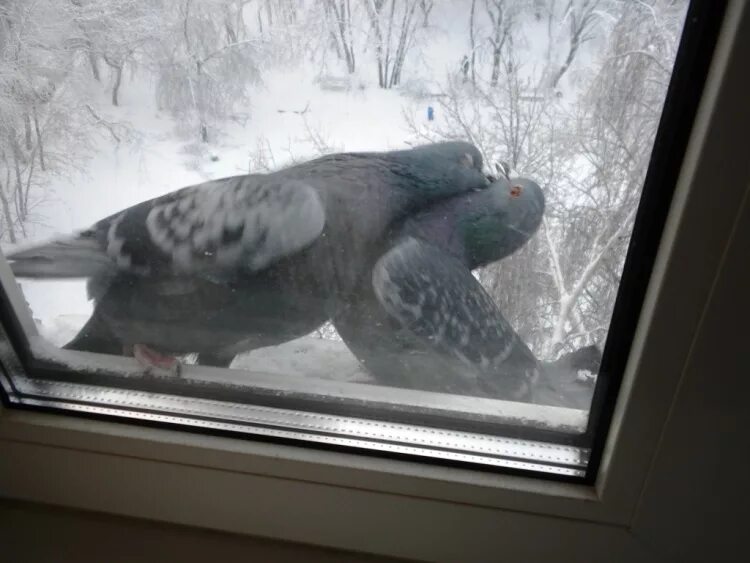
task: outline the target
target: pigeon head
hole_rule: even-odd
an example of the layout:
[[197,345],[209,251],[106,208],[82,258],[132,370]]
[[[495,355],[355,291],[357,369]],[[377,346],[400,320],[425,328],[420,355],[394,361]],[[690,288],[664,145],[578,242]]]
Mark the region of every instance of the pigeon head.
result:
[[489,185],[488,174],[483,168],[483,158],[478,149],[472,144],[460,141],[449,141],[415,147],[408,150],[391,152],[391,157],[402,166],[402,177],[407,181],[405,187],[410,191],[421,193],[432,198],[445,197],[469,191],[485,189]]
[[458,211],[458,224],[469,265],[473,269],[501,259],[513,253],[527,242],[539,228],[545,208],[545,199],[541,188],[534,181],[524,178],[499,178],[485,191],[472,195]]
[[410,236],[426,240],[465,262],[471,270],[501,259],[513,253],[532,237],[540,225],[545,206],[544,196],[540,187],[533,181],[522,178],[503,178],[494,181],[487,189],[461,194],[445,199],[410,217],[396,234],[397,237]]

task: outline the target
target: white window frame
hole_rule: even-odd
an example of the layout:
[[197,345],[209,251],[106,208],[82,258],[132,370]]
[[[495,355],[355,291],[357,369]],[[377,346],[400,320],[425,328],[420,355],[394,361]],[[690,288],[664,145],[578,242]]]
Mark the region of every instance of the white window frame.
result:
[[[750,9],[744,0],[732,0],[729,4],[644,303],[596,484],[588,486],[268,443],[12,409],[0,410],[0,495],[4,497],[391,556],[453,561],[496,560],[499,549],[520,561],[560,560],[585,548],[587,554],[628,553],[640,545],[633,530],[650,476],[664,469],[660,456],[673,413],[692,406],[677,392],[690,379],[714,376],[690,369],[691,351],[702,334],[700,325],[711,305],[712,289],[725,264],[726,251],[741,219],[747,220],[750,167],[745,131],[750,131],[745,82],[750,51]],[[711,416],[696,406],[696,416]]]

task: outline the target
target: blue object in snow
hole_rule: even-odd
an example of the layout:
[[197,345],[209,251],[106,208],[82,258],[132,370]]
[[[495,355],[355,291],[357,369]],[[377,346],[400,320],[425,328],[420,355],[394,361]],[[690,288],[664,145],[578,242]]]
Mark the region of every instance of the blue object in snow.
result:
[[434,109],[432,106],[428,106],[427,111],[427,115],[428,121],[433,121],[434,119]]

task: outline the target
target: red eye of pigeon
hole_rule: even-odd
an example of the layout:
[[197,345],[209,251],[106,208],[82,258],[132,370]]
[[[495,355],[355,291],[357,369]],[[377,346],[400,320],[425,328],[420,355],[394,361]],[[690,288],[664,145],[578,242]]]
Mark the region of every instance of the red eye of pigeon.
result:
[[520,196],[522,191],[522,187],[517,185],[510,188],[510,196],[515,198]]

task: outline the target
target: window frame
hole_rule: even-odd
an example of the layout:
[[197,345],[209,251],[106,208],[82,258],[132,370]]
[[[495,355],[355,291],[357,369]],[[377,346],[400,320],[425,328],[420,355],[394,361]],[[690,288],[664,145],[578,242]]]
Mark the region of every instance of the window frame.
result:
[[[168,425],[181,424],[196,431],[249,434],[252,438],[301,440],[322,447],[355,448],[378,455],[429,457],[433,463],[457,464],[480,469],[524,472],[588,483],[594,482],[604,441],[602,428],[608,428],[660,236],[714,46],[725,3],[710,8],[695,1],[690,7],[669,89],[672,93],[694,84],[688,95],[678,96],[668,94],[629,248],[592,405],[588,411],[383,387],[316,380],[313,387],[305,378],[186,366],[183,378],[146,377],[138,363],[130,359],[60,350],[41,338],[8,265],[0,255],[0,318],[4,324],[1,337],[12,341],[15,354],[9,349],[0,358],[10,375],[0,380],[13,405],[27,408],[71,411]],[[195,398],[188,406],[179,398],[183,396]]]
[[[528,554],[531,536],[557,526],[556,538],[575,546],[603,549],[629,545],[631,523],[670,416],[695,337],[706,308],[750,180],[741,130],[750,128],[747,111],[739,111],[749,45],[750,9],[742,0],[730,0],[646,294],[595,483],[588,486],[352,454],[131,425],[70,416],[8,409],[0,410],[0,490],[2,496],[274,538],[389,555],[438,559],[454,552],[456,544],[475,550],[501,544]],[[410,524],[420,518],[453,526],[454,535],[439,535]],[[722,186],[722,198],[702,186]]]

